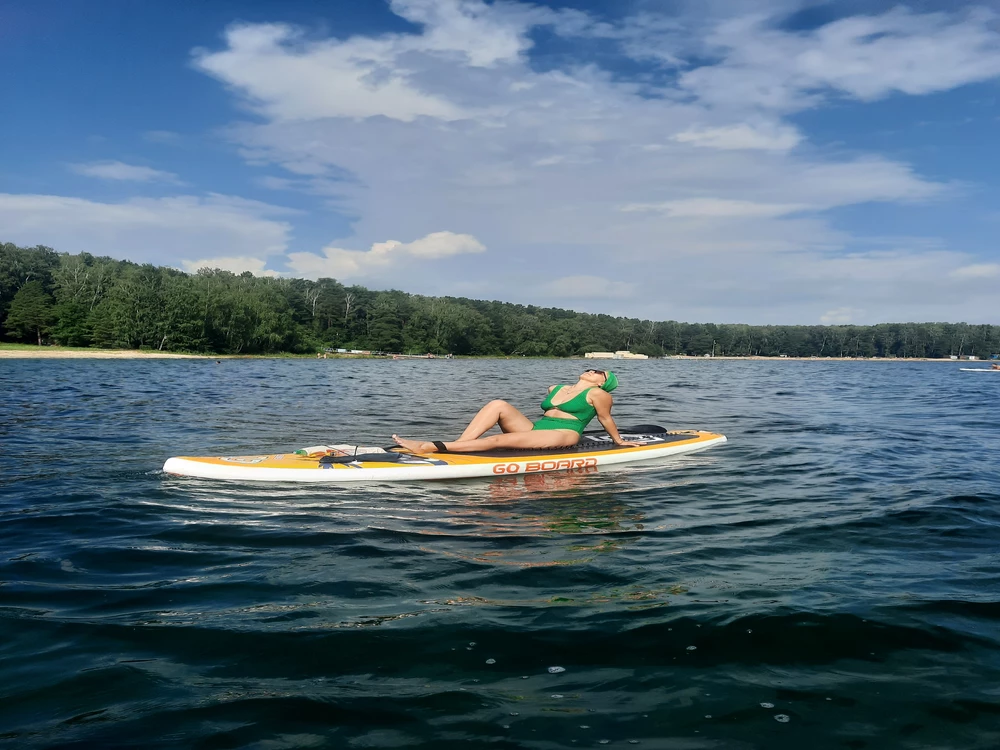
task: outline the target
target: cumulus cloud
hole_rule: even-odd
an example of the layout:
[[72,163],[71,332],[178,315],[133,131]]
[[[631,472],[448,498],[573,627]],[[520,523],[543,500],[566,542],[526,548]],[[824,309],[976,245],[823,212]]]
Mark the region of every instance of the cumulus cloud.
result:
[[[492,68],[519,60],[522,53],[532,45],[526,32],[537,23],[552,23],[565,15],[514,3],[488,4],[479,0],[391,0],[392,10],[403,18],[425,27],[423,34],[386,34],[375,37],[356,36],[345,39],[312,39],[288,24],[238,24],[225,31],[226,49],[221,51],[198,50],[195,54],[195,66],[232,87],[255,109],[276,121],[312,120],[333,117],[363,118],[381,116],[407,122],[424,116],[449,121],[469,116],[470,111],[438,92],[435,77],[459,66],[474,69]],[[490,97],[484,96],[479,104],[484,106]]]
[[468,253],[482,253],[487,249],[473,236],[466,234],[458,234],[446,231],[432,233],[411,243],[398,246],[403,250],[416,257],[433,259]]
[[266,276],[277,277],[282,274],[273,270],[265,270],[266,260],[247,256],[239,257],[221,257],[192,260],[181,260],[180,264],[183,270],[189,273],[195,273],[203,268],[223,270],[238,274],[248,271],[257,276]]
[[402,51],[412,50],[441,53],[447,57],[459,59],[474,67],[488,67],[515,60],[531,45],[524,32],[533,24],[549,17],[544,10],[537,10],[527,5],[488,5],[480,0],[392,0],[391,7],[396,13],[410,21],[425,26],[427,32],[419,37],[411,36],[398,37],[392,40]]
[[164,182],[174,184],[180,184],[178,177],[172,173],[143,166],[131,165],[118,161],[101,161],[103,162],[80,163],[68,165],[72,171],[82,175],[110,180],[144,182]]
[[180,265],[188,258],[206,257],[205,253],[213,250],[223,257],[250,257],[262,259],[286,251],[291,228],[288,223],[274,218],[294,213],[287,209],[231,196],[213,195],[204,198],[185,196],[155,199],[137,198],[121,202],[102,202],[55,195],[22,195],[0,194],[0,221],[6,240],[31,245],[42,243],[70,253],[87,252],[138,261]]
[[[344,41],[305,41],[294,28],[279,24],[235,26],[226,33],[228,49],[222,52],[198,54],[196,61],[198,66],[243,94],[252,105],[264,114],[276,120],[308,120],[336,117],[364,118],[378,115],[406,121],[422,116],[450,119],[460,118],[461,110],[442,98],[423,92],[407,71],[392,64],[400,51],[392,40],[356,39]],[[287,84],[291,79],[299,82],[292,87]]]
[[[264,120],[237,124],[227,131],[250,163],[283,168],[354,218],[354,250],[337,247],[289,256],[289,268],[307,275],[362,276],[374,285],[404,266],[410,291],[429,281],[410,246],[382,241],[386,237],[426,237],[458,222],[494,252],[477,255],[475,268],[459,263],[433,267],[445,288],[489,277],[496,296],[524,299],[533,267],[559,268],[616,257],[635,272],[633,295],[604,295],[605,309],[629,312],[654,304],[660,317],[761,320],[798,311],[815,319],[845,307],[868,315],[911,302],[908,288],[930,288],[957,269],[985,263],[953,249],[900,248],[892,257],[872,257],[863,249],[873,241],[833,226],[824,211],[870,202],[913,203],[948,199],[954,187],[922,176],[910,164],[876,154],[809,148],[808,133],[784,118],[835,96],[867,101],[898,93],[920,95],[1000,75],[997,31],[985,13],[916,13],[903,10],[844,18],[808,31],[789,30],[778,15],[801,7],[796,1],[757,3],[751,15],[745,3],[696,4],[703,16],[650,14],[614,22],[522,3],[451,0],[396,0],[391,9],[419,28],[407,33],[321,38],[279,23],[230,27],[219,50],[198,50],[194,64],[221,81]],[[631,80],[619,69],[613,75],[594,64],[532,65],[532,35],[541,25],[566,38],[577,36],[618,44],[625,57],[675,69],[676,75],[657,77],[648,68]],[[553,282],[546,287],[553,300],[562,288]]]
[[385,268],[416,260],[435,260],[465,254],[483,253],[487,248],[471,235],[441,231],[429,234],[410,243],[404,243],[393,240],[375,243],[366,252],[333,247],[324,248],[322,256],[306,252],[297,252],[288,254],[288,266],[294,273],[309,278],[329,277],[348,279],[370,276]]
[[742,16],[721,24],[707,38],[706,45],[724,58],[721,63],[700,66],[681,75],[681,86],[707,102],[727,107],[742,103],[773,110],[793,110],[814,105],[819,97],[831,90],[865,101],[872,101],[896,92],[914,95],[942,91],[973,82],[985,81],[1000,75],[1000,36],[994,26],[995,17],[988,11],[975,9],[959,14],[937,13],[917,14],[901,7],[879,15],[858,15],[834,21],[808,33],[775,28],[767,15]]

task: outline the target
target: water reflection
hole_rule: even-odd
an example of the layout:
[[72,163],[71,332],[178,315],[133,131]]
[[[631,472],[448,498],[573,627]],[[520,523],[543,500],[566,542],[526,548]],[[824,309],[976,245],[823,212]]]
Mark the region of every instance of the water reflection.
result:
[[586,477],[597,474],[599,467],[593,466],[557,472],[536,473],[498,477],[489,482],[489,493],[494,500],[515,500],[539,493],[571,492],[576,493],[585,492],[588,484]]
[[451,519],[477,528],[462,528],[462,534],[470,536],[493,536],[513,533],[524,536],[589,533],[609,533],[642,529],[643,512],[623,499],[636,487],[627,477],[603,477],[599,484],[596,480],[594,466],[585,469],[494,478],[486,484],[487,501],[450,509]]
[[[624,477],[596,484],[593,471],[575,470],[564,472],[498,477],[486,483],[484,500],[449,507],[435,529],[421,532],[431,537],[440,537],[440,543],[432,543],[426,536],[420,550],[480,564],[526,568],[588,564],[598,556],[617,551],[636,540],[629,532],[643,530],[643,512],[625,499],[634,485]],[[596,542],[570,538],[576,535],[608,535]],[[564,544],[553,544],[553,538],[567,536]]]

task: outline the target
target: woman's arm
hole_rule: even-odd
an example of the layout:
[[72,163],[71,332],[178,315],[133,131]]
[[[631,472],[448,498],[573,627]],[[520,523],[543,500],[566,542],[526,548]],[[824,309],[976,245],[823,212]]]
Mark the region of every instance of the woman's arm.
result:
[[616,424],[611,414],[611,410],[613,403],[612,395],[604,391],[596,389],[592,389],[588,394],[587,400],[596,410],[598,419],[616,445],[625,446],[638,446],[642,445],[641,443],[622,440],[617,428]]

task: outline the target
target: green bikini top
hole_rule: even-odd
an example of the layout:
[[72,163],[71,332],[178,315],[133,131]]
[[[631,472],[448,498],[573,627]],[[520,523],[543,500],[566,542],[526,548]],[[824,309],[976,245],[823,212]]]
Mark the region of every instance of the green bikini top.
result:
[[564,386],[558,385],[548,394],[541,404],[542,411],[557,409],[571,415],[585,426],[597,415],[596,409],[586,401],[586,394],[591,388],[586,389],[565,403],[553,404],[552,399]]

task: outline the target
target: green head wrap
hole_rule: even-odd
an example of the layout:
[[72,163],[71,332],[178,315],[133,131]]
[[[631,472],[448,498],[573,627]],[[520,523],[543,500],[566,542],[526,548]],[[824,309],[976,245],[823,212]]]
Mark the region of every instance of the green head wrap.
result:
[[610,392],[614,390],[618,387],[618,378],[612,371],[606,371],[606,378],[605,382],[600,388],[606,392]]

